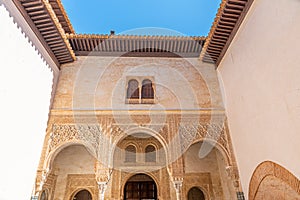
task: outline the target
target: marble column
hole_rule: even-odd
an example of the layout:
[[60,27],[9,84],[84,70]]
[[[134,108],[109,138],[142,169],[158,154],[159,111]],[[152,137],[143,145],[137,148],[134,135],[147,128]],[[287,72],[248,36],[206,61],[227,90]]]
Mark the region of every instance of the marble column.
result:
[[182,192],[183,178],[174,178],[173,183],[176,193],[176,200],[181,200],[182,198]]
[[107,186],[107,182],[98,182],[99,194],[99,200],[104,200],[105,193]]

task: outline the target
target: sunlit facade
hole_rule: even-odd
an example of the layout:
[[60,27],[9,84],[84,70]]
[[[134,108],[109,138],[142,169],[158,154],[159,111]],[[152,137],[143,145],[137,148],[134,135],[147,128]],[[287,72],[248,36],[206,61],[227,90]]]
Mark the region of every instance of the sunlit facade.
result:
[[52,89],[48,122],[31,198],[42,200],[100,200],[109,199],[140,200],[145,199],[158,200],[221,200],[300,199],[299,188],[299,161],[295,159],[300,153],[297,131],[299,119],[298,114],[298,66],[300,62],[295,45],[300,43],[299,33],[300,29],[296,22],[300,18],[299,5],[295,2],[273,2],[269,0],[254,1],[252,0],[222,1],[208,37],[117,35],[113,32],[107,35],[76,34],[60,0],[40,1],[36,0],[14,1],[8,2],[1,2],[24,32],[53,72]]

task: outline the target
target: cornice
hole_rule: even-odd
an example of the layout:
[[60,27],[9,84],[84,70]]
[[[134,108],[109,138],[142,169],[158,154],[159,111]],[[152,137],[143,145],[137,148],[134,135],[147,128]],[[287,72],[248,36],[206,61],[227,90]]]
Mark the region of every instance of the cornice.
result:
[[118,39],[148,39],[167,40],[206,40],[206,37],[204,36],[177,36],[159,35],[118,35],[100,34],[73,34],[75,33],[68,34],[69,33],[66,34],[67,38],[72,39],[76,38],[81,39],[90,39],[88,38],[97,39],[107,39],[111,38]]
[[172,36],[138,35],[106,35],[84,34],[66,34],[76,55],[81,56],[111,56],[134,57],[199,57],[202,47],[205,41],[205,37]]
[[216,108],[214,109],[190,110],[175,110],[177,109],[171,110],[154,110],[148,111],[150,110],[116,110],[67,110],[53,109],[50,111],[50,115],[53,116],[58,116],[62,115],[69,116],[94,116],[109,115],[116,116],[137,115],[147,115],[147,113],[150,113],[154,115],[200,115],[225,115],[225,109],[221,108]]

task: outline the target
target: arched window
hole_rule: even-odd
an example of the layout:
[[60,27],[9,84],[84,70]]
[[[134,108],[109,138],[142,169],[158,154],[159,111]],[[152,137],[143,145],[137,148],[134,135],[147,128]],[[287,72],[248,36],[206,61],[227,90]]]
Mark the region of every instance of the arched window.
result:
[[92,196],[90,192],[87,190],[82,190],[77,193],[76,194],[73,199],[74,200],[92,200]]
[[151,80],[147,79],[145,79],[144,81],[143,79],[142,86],[142,99],[153,99],[154,97],[154,92]]
[[129,80],[127,90],[127,98],[130,99],[139,99],[139,92],[138,81],[134,79],[130,79],[132,80]]
[[40,200],[48,200],[47,192],[44,190],[41,194]]
[[148,145],[145,150],[145,162],[156,162],[156,150],[154,146],[152,145]]
[[136,162],[136,148],[132,145],[130,145],[126,147],[125,150],[125,162]]
[[199,188],[195,187],[194,187],[190,189],[188,193],[188,200],[205,200],[205,196],[203,192]]

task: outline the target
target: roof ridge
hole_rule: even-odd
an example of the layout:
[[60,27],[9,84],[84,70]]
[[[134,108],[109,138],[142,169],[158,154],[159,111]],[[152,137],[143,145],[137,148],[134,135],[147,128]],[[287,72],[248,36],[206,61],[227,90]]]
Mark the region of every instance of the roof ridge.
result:
[[136,35],[122,34],[118,35],[102,34],[70,34],[66,33],[66,35],[68,39],[73,38],[97,38],[104,39],[113,38],[132,39],[143,39],[141,38],[147,39],[151,38],[156,39],[183,39],[202,40],[206,40],[206,37],[204,36],[179,36],[161,35]]

